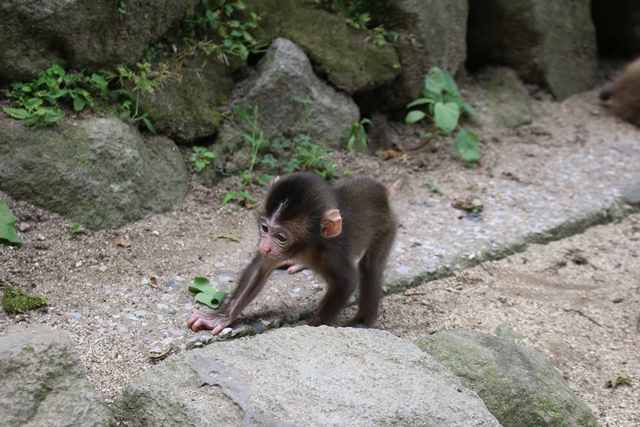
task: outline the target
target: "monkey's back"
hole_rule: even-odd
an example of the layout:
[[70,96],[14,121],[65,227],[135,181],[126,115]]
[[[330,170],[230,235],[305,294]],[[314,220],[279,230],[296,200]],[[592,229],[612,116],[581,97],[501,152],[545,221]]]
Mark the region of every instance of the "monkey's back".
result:
[[343,219],[343,232],[348,236],[352,236],[349,243],[352,255],[359,255],[380,237],[390,234],[394,236],[397,228],[397,221],[394,213],[391,208],[389,200],[389,193],[386,187],[373,179],[365,178],[356,178],[345,182],[335,188],[336,193],[338,197],[340,213]]
[[611,108],[615,115],[624,120],[637,126],[640,126],[640,59],[629,64],[621,76],[612,84],[605,88],[601,94],[601,98],[605,100],[608,95],[611,99]]

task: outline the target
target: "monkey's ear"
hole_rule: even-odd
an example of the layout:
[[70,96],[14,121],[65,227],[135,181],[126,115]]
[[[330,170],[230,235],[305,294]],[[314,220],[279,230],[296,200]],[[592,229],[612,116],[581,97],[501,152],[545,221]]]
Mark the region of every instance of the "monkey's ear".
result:
[[341,217],[338,209],[334,209],[326,212],[323,219],[321,232],[323,237],[328,238],[334,237],[338,236],[341,232],[342,228],[342,217]]

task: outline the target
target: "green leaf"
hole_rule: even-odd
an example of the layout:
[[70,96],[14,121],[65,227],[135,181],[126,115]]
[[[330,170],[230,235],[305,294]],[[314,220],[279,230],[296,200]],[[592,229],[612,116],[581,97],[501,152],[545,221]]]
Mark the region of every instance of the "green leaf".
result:
[[250,119],[248,115],[244,110],[239,107],[236,107],[235,110],[237,115],[244,121],[250,125],[252,124],[252,120]]
[[412,124],[417,122],[423,119],[426,115],[427,114],[422,111],[418,110],[415,110],[408,113],[404,121],[408,124]]
[[142,117],[142,121],[143,121],[147,128],[151,133],[155,135],[156,134],[156,130],[150,120],[145,117]]
[[64,70],[61,66],[57,64],[53,64],[49,69],[50,73],[53,75],[63,76],[65,75],[65,71]]
[[17,236],[15,228],[15,224],[18,220],[18,218],[14,216],[6,203],[2,200],[0,200],[0,242],[3,243],[20,245],[22,244],[21,240]]
[[443,100],[445,103],[448,102],[452,102],[456,103],[459,107],[463,109],[472,115],[476,115],[478,114],[476,110],[469,104],[462,99],[459,95],[452,95],[448,94],[443,96]]
[[104,87],[107,87],[108,85],[107,81],[100,75],[94,73],[94,74],[91,75],[91,80],[97,84]]
[[467,162],[476,162],[479,158],[479,140],[477,136],[474,132],[461,128],[461,129],[456,138],[453,145],[454,150]]
[[443,71],[444,79],[444,90],[451,94],[459,96],[459,89],[455,81],[450,73],[446,71]]
[[227,193],[221,201],[221,204],[224,205],[226,204],[238,195],[236,191],[232,192]]
[[418,98],[418,99],[414,101],[407,105],[407,108],[411,108],[415,106],[427,104],[431,104],[435,102],[437,102],[432,99],[428,98]]
[[31,98],[23,105],[29,110],[33,110],[33,109],[42,105],[44,101],[42,99],[38,98]]
[[447,86],[447,80],[444,72],[438,67],[432,67],[429,71],[426,77],[425,82],[425,88],[430,91],[440,96]]
[[204,292],[210,289],[212,286],[210,282],[207,278],[198,276],[196,278],[195,276],[193,283],[188,287],[189,291],[198,293],[199,292]]
[[254,203],[256,202],[255,198],[254,198],[248,193],[243,191],[239,191],[236,193],[238,193],[237,195],[245,198],[251,202]]
[[43,119],[44,123],[49,124],[53,124],[60,120],[66,114],[63,112],[58,110],[52,109],[48,108],[50,109],[47,109],[43,116]]
[[220,305],[228,293],[225,291],[218,290],[214,292],[202,292],[195,295],[195,300],[213,309],[217,309]]
[[445,134],[449,134],[454,131],[458,124],[460,112],[460,107],[455,103],[450,102],[448,103],[436,103],[434,110],[434,122],[436,126],[442,130]]
[[73,103],[74,105],[74,110],[77,112],[82,111],[80,110],[84,109],[86,103],[82,97],[76,96]]
[[23,120],[24,120],[30,117],[31,115],[27,110],[20,108],[15,108],[3,107],[4,112],[16,119]]

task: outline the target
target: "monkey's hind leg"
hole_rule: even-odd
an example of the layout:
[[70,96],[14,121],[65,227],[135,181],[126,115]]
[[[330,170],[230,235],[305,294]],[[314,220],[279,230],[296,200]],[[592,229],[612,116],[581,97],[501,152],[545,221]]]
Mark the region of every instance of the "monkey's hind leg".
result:
[[358,268],[360,273],[359,290],[359,306],[357,314],[354,318],[348,325],[354,327],[371,327],[377,319],[382,290],[383,275],[388,256],[392,248],[396,233],[395,227],[384,234],[377,237],[377,241],[368,248],[359,262]]
[[329,325],[345,306],[349,298],[355,290],[358,277],[358,272],[354,264],[350,263],[345,263],[337,260],[325,271],[318,271],[324,278],[327,283],[327,291],[321,302],[317,311],[309,322],[309,326]]

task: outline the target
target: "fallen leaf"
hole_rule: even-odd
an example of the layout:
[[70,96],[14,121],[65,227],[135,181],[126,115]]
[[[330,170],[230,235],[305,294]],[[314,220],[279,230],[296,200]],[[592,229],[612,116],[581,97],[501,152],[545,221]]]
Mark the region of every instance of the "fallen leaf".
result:
[[398,153],[394,150],[392,150],[391,149],[383,152],[383,160],[387,160],[392,159],[397,157]]
[[631,381],[629,375],[625,374],[617,374],[607,381],[607,387],[615,388],[619,385],[626,385],[631,386]]
[[237,242],[240,242],[242,236],[238,233],[230,232],[232,233],[228,233],[214,236],[215,238],[220,239],[225,239]]
[[131,239],[127,236],[123,237],[125,238],[120,237],[116,238],[115,243],[118,247],[119,246],[127,248],[131,246],[132,244]]

